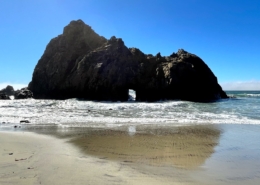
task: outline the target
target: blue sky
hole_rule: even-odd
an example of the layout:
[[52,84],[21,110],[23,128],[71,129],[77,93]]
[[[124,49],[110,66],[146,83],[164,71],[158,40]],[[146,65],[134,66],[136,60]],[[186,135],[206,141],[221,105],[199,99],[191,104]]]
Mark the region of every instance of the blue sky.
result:
[[31,80],[34,68],[44,51],[46,46],[51,39],[62,33],[64,27],[72,20],[81,19],[100,35],[109,38],[114,35],[123,39],[127,47],[137,47],[145,53],[168,55],[182,48],[201,57],[208,65],[217,77],[219,82],[224,89],[251,89],[260,90],[260,19],[260,1],[256,0],[156,0],[152,1],[144,0],[50,0],[0,0],[0,89],[8,84],[12,84],[16,89],[27,85]]

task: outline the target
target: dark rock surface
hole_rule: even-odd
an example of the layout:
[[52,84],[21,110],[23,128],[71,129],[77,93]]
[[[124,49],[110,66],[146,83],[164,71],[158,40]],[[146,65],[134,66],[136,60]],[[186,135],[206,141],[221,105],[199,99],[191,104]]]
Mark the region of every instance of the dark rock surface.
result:
[[32,80],[28,87],[34,94],[34,98],[47,99],[83,98],[93,100],[99,100],[128,101],[128,90],[132,89],[136,91],[136,101],[155,101],[165,99],[178,99],[204,102],[217,100],[221,98],[227,98],[226,94],[219,85],[215,76],[207,65],[198,57],[181,49],[169,56],[165,57],[159,53],[155,56],[145,54],[136,48],[127,48],[122,40],[113,36],[108,40],[98,35],[87,25],[82,20],[72,22],[64,28],[63,34],[51,40],[47,46],[45,51],[35,68]]
[[209,68],[200,58],[193,54],[187,52],[180,48],[177,53],[173,53],[170,57],[161,57],[159,52],[155,57],[148,55],[147,60],[143,60],[141,64],[143,71],[138,78],[138,86],[135,88],[136,92],[136,100],[141,101],[153,101],[163,99],[180,99],[184,100],[205,102],[210,101],[216,100],[222,98],[227,98],[225,93],[219,85],[215,76]]
[[8,86],[0,91],[0,99],[3,99],[10,100],[10,97],[8,96],[14,96],[15,99],[22,99],[33,98],[33,93],[26,87],[27,88],[23,88],[20,90],[14,91],[14,88],[13,87],[8,85]]
[[20,90],[15,91],[15,99],[24,99],[33,98],[33,93],[26,87],[24,88],[23,88]]
[[82,83],[80,76],[78,80],[75,85],[70,82],[70,77],[72,74],[77,72],[78,68],[87,53],[101,46],[106,42],[105,38],[98,35],[92,30],[90,26],[86,25],[83,21],[79,20],[77,21],[73,21],[67,26],[63,29],[63,34],[51,40],[47,46],[42,57],[38,62],[34,70],[32,82],[29,84],[29,88],[34,94],[35,98],[48,98],[61,99],[73,97],[77,97],[79,91],[79,87],[78,83]]
[[1,90],[0,89],[0,93],[5,94],[8,96],[13,96],[15,93],[14,88],[12,86],[8,85],[7,87]]
[[0,94],[0,100],[10,100],[10,97],[8,95],[1,93]]
[[30,123],[30,121],[28,120],[21,120],[20,123]]

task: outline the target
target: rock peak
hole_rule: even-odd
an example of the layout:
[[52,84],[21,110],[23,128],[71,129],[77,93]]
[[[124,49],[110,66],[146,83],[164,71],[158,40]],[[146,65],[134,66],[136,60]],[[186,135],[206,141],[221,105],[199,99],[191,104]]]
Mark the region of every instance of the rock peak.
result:
[[188,52],[183,49],[178,49],[177,54],[178,55],[187,54]]
[[83,21],[80,19],[76,20],[72,20],[69,24],[85,24],[84,21]]
[[114,44],[115,43],[124,45],[124,43],[122,39],[121,38],[117,38],[114,36],[112,36],[108,41],[109,44]]
[[81,20],[80,19],[76,21],[71,21],[68,25],[64,27],[63,34],[68,35],[74,33],[78,34],[78,32],[80,32],[81,30],[81,32],[85,30],[85,31],[94,32],[89,25],[86,24]]

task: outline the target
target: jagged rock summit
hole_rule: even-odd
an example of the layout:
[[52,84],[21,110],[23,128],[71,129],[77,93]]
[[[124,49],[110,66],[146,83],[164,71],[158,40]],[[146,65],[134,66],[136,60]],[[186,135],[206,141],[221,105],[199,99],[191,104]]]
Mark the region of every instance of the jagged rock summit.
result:
[[137,48],[127,48],[124,44],[123,40],[114,36],[109,39],[100,36],[93,31],[90,26],[86,25],[81,19],[77,21],[71,21],[69,25],[65,27],[62,34],[51,40],[35,68],[32,80],[27,88],[34,93],[34,98],[45,99],[55,99],[82,98],[92,100],[101,100],[124,101],[128,101],[128,90],[132,89],[136,91],[136,101],[156,101],[164,99],[180,99],[184,100],[205,102],[217,100],[221,98],[227,98],[227,96],[218,83],[217,79],[208,66],[197,56],[181,49],[169,56],[164,57],[159,53],[155,56],[145,54]]

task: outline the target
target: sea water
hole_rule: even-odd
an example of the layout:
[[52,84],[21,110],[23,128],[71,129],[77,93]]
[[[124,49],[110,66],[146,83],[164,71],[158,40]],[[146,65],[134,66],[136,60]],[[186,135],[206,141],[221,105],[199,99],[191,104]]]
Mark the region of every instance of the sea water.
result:
[[130,91],[130,98],[128,102],[107,102],[87,101],[75,99],[61,100],[38,100],[34,99],[16,100],[0,100],[0,127],[11,127],[20,123],[21,120],[28,120],[30,123],[21,123],[28,125],[53,125],[65,127],[111,127],[126,126],[132,129],[135,125],[146,124],[157,124],[169,126],[174,126],[200,124],[260,124],[260,91],[227,91],[228,96],[232,98],[209,103],[201,103],[177,100],[172,101],[144,102],[136,102],[134,91]]

